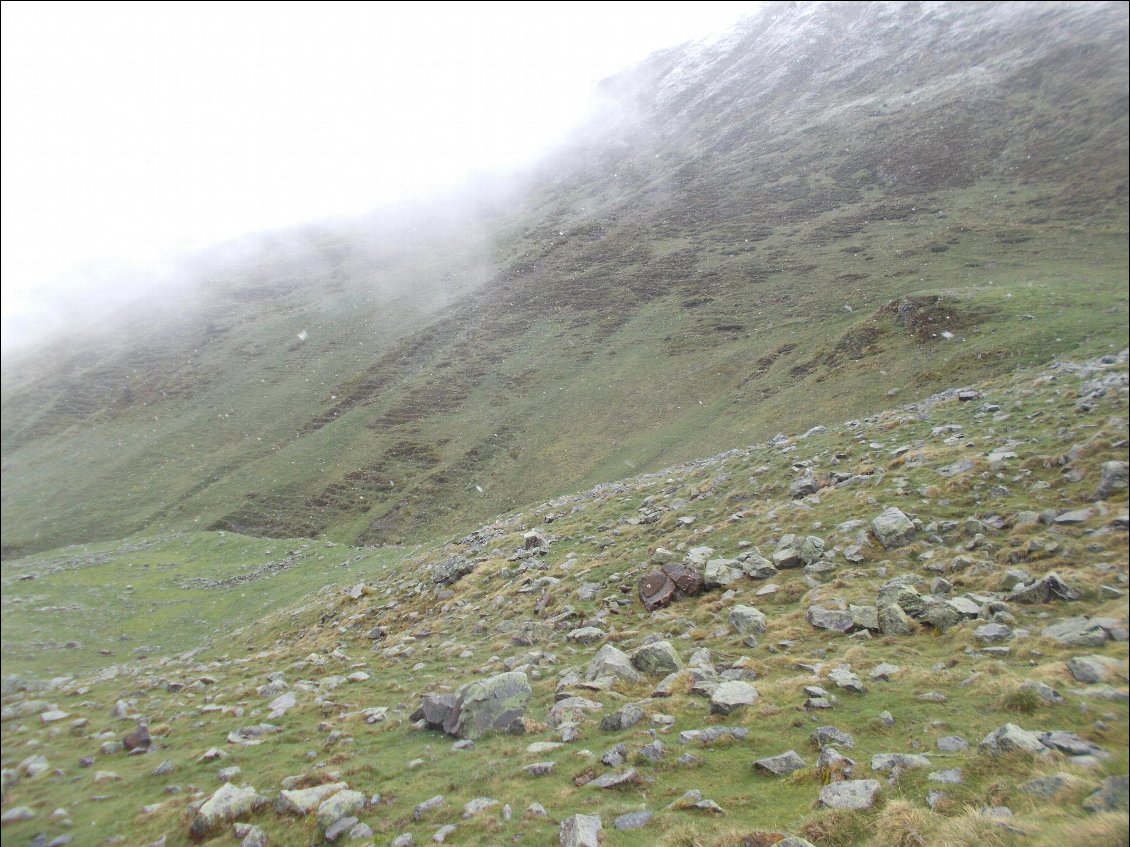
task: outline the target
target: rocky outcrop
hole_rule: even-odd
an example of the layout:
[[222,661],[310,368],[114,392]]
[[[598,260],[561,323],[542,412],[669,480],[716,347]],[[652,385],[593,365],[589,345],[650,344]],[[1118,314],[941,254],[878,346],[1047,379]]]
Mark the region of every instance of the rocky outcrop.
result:
[[473,740],[490,732],[511,731],[520,724],[532,691],[525,673],[515,670],[463,685],[454,695],[425,695],[420,706],[412,716],[413,720],[422,720],[430,727],[460,738]]

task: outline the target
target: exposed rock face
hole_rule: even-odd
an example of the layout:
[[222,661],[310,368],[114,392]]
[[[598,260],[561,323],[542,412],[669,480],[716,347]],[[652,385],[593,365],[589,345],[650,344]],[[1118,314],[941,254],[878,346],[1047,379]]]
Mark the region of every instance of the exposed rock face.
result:
[[1126,631],[1120,622],[1112,618],[1090,618],[1081,616],[1063,620],[1042,630],[1041,635],[1050,638],[1066,646],[1089,647],[1098,647],[1113,639],[1124,641]]
[[586,679],[595,680],[604,677],[611,677],[633,683],[641,682],[644,678],[635,668],[627,655],[612,645],[605,644],[598,652],[589,665],[586,672]]
[[332,794],[319,804],[316,815],[319,824],[323,829],[327,829],[339,820],[348,817],[364,808],[367,802],[366,796],[362,792],[346,789]]
[[1101,479],[1096,494],[1096,499],[1104,499],[1108,498],[1117,491],[1126,489],[1130,483],[1130,464],[1124,461],[1108,461],[1103,464],[1101,472]]
[[563,847],[599,847],[602,836],[602,823],[600,817],[579,814],[575,814],[562,821],[559,832],[559,844]]
[[880,631],[885,635],[907,636],[913,633],[914,626],[909,617],[899,605],[893,603],[880,607],[878,611],[878,622]]
[[758,702],[758,691],[750,684],[740,681],[727,681],[718,685],[711,697],[711,712],[716,714],[727,715]]
[[910,542],[916,531],[915,525],[902,511],[895,507],[889,507],[872,520],[871,529],[876,538],[885,549],[890,549],[902,546]]
[[766,616],[753,606],[739,605],[731,609],[728,618],[729,625],[738,635],[764,634],[766,630]]
[[456,704],[455,694],[426,694],[422,697],[421,706],[410,716],[414,720],[423,720],[432,728],[441,729],[452,713]]
[[141,722],[134,731],[127,734],[123,737],[122,742],[125,749],[131,752],[135,751],[144,752],[148,750],[151,744],[151,737],[147,725]]
[[666,564],[659,570],[648,574],[641,578],[639,584],[639,596],[646,610],[653,611],[666,606],[678,599],[699,594],[703,590],[704,582],[702,575],[696,569],[676,564]]
[[460,738],[473,740],[493,731],[509,731],[525,715],[525,708],[532,693],[526,673],[513,671],[463,685],[454,695],[424,695],[420,706],[411,716],[413,720],[424,720],[430,727]]
[[637,724],[644,718],[644,712],[640,707],[629,704],[605,716],[601,721],[601,729],[607,731],[622,731],[628,729]]
[[429,567],[431,579],[434,584],[444,586],[453,584],[474,570],[475,563],[461,556],[455,556]]
[[496,675],[482,681],[475,681],[461,687],[455,694],[455,707],[444,725],[444,731],[451,735],[473,740],[493,731],[507,731],[523,716],[532,691],[525,673],[516,671]]
[[1046,575],[1031,585],[1017,585],[1008,596],[1007,600],[1023,603],[1042,603],[1054,600],[1062,600],[1073,601],[1079,599],[1080,593],[1066,584],[1055,572]]
[[237,787],[227,782],[219,788],[198,810],[191,823],[189,832],[191,839],[199,841],[214,836],[223,828],[232,822],[250,815],[265,805],[269,801],[250,786]]
[[708,562],[703,572],[703,579],[705,588],[723,588],[733,585],[744,577],[744,572],[738,568],[736,560],[728,559],[713,559]]
[[793,749],[779,755],[760,759],[754,762],[753,766],[756,770],[780,776],[786,776],[807,766],[805,762]]
[[850,632],[855,625],[850,612],[826,609],[812,605],[807,611],[806,618],[809,624],[815,627],[843,633]]
[[319,785],[304,789],[290,790],[281,790],[274,802],[273,808],[276,813],[303,816],[315,810],[325,799],[331,795],[348,788],[347,784],[342,782]]
[[671,643],[664,640],[642,645],[631,654],[630,661],[633,666],[643,672],[650,675],[663,675],[675,672],[682,668],[683,664]]
[[1103,682],[1118,667],[1118,662],[1110,657],[1102,656],[1078,656],[1070,659],[1066,662],[1067,669],[1074,679],[1085,684],[1094,684]]
[[1102,783],[1083,803],[1085,809],[1092,812],[1125,812],[1130,811],[1130,778],[1126,774],[1109,776]]
[[1043,754],[1047,752],[1047,748],[1042,744],[1038,735],[1027,731],[1014,724],[1007,723],[985,737],[980,744],[980,749],[984,752],[994,755],[1017,751],[1033,754]]
[[584,720],[586,714],[602,711],[604,706],[600,703],[583,697],[565,697],[557,702],[550,708],[547,720],[550,726],[555,727],[567,722],[578,722]]

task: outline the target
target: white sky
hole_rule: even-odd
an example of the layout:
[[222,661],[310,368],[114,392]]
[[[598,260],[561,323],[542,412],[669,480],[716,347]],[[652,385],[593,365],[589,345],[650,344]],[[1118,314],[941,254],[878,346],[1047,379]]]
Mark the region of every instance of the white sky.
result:
[[470,173],[526,163],[583,117],[593,83],[667,46],[720,31],[757,6],[755,2],[639,3],[79,3],[4,2],[2,8],[2,307],[6,330],[20,317],[32,317],[125,268],[150,266],[168,256],[250,232],[368,210],[388,201],[458,183]]

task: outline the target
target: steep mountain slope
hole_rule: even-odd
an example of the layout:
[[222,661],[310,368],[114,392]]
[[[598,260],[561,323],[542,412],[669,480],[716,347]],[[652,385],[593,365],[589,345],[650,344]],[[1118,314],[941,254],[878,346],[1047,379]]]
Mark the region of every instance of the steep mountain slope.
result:
[[521,502],[765,437],[787,422],[795,428],[882,408],[892,395],[916,396],[1065,351],[1099,352],[1125,345],[1127,252],[1127,20],[1121,4],[827,4],[771,7],[719,41],[668,51],[607,84],[605,114],[505,198],[438,226],[419,225],[429,240],[392,253],[380,234],[334,233],[209,268],[210,291],[163,321],[70,354],[43,354],[4,378],[4,555],[165,527],[214,527],[261,535],[315,535],[379,544],[460,529]]
[[[1128,351],[1024,371],[857,419],[787,435],[523,508],[455,540],[395,554],[296,540],[271,544],[220,533],[188,533],[43,554],[6,564],[3,580],[3,842],[178,845],[194,843],[295,844],[597,845],[558,837],[575,813],[602,820],[606,847],[779,845],[783,847],[1044,847],[1125,845],[1127,826],[1127,445]],[[674,562],[700,569],[705,589],[649,613],[637,595],[641,579]],[[186,606],[215,628],[194,650],[176,618]],[[323,589],[264,615],[263,598],[292,599],[320,579]],[[438,729],[460,690],[462,718]],[[507,732],[481,732],[485,718]]]

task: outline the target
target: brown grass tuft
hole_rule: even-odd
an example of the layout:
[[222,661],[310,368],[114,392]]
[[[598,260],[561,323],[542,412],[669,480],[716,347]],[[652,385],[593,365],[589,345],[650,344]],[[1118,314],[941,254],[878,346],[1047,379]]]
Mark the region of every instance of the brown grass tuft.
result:
[[877,817],[875,824],[875,835],[871,842],[872,847],[928,847],[929,843],[925,836],[929,828],[931,815],[927,811],[916,808],[904,800],[895,800],[887,804]]

